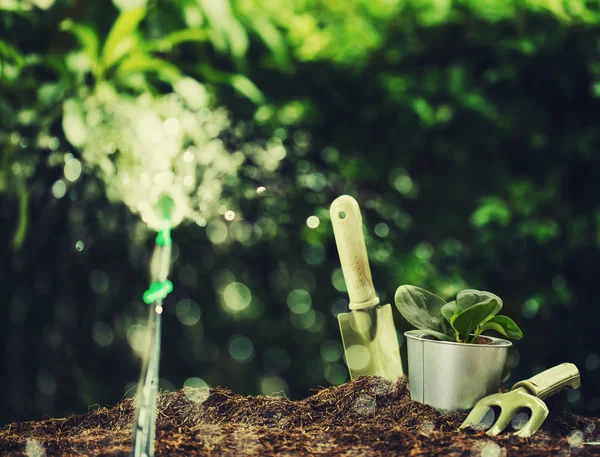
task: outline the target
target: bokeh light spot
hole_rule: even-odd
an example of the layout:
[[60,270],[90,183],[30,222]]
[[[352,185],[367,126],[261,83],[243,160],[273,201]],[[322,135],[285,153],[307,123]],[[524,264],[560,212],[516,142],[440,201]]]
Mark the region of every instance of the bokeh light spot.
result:
[[109,283],[108,276],[101,270],[95,269],[90,273],[89,280],[89,284],[92,290],[97,293],[101,294],[107,291]]
[[347,289],[346,285],[341,268],[337,268],[332,272],[331,279],[332,285],[333,285],[335,289],[341,292],[347,292]]
[[306,223],[308,227],[312,229],[317,228],[320,224],[320,219],[316,216],[313,215],[308,217]]
[[176,315],[180,322],[185,325],[190,326],[194,325],[200,321],[201,315],[201,311],[200,307],[197,303],[190,299],[186,298],[179,301],[176,305],[176,310],[175,308]]
[[320,347],[320,353],[323,359],[329,362],[336,362],[342,357],[343,353],[343,348],[340,342],[336,340],[330,339],[323,342]]
[[57,383],[55,377],[49,372],[45,370],[39,370],[37,377],[37,387],[40,392],[46,395],[53,395],[56,393]]
[[416,257],[422,260],[426,260],[430,259],[433,253],[433,247],[430,243],[426,242],[422,242],[415,246],[414,252]]
[[261,379],[260,384],[260,390],[263,395],[274,396],[285,396],[287,393],[289,388],[287,384],[281,377],[277,376],[266,376]]
[[370,354],[368,349],[365,346],[358,344],[349,347],[346,351],[346,361],[350,369],[355,370],[362,370],[366,368],[369,364],[371,360]]
[[67,180],[74,182],[78,180],[82,172],[82,166],[80,161],[74,158],[72,158],[66,162],[64,166],[64,175]]
[[332,385],[340,385],[347,381],[348,378],[347,369],[340,364],[336,363],[331,363],[325,368],[324,375],[325,379]]
[[390,232],[389,227],[386,223],[379,223],[375,226],[375,230],[374,230],[376,235],[382,238],[387,237],[389,233]]
[[579,401],[581,397],[581,392],[578,388],[573,390],[569,390],[567,394],[567,401],[570,403],[575,403]]
[[600,357],[597,353],[593,353],[586,357],[585,364],[587,370],[592,371],[597,369],[600,365]]
[[319,243],[309,243],[304,246],[303,251],[303,258],[306,263],[310,265],[316,265],[320,264],[324,261],[325,257],[325,249],[323,245]]
[[189,377],[184,382],[184,393],[191,402],[195,404],[200,404],[204,402],[208,398],[210,394],[210,390],[208,385],[202,378],[194,377]]
[[228,231],[227,226],[223,221],[218,220],[214,220],[206,227],[206,234],[210,241],[214,244],[220,244],[224,243],[227,239],[228,235]]
[[521,411],[516,414],[515,415],[511,421],[511,425],[515,430],[519,430],[523,428],[529,420],[530,418],[529,414],[523,411]]
[[310,309],[312,304],[312,300],[310,294],[304,290],[300,289],[295,289],[288,294],[287,303],[289,308],[293,313],[297,314],[301,314],[306,313]]
[[131,324],[127,330],[127,340],[130,346],[133,350],[139,354],[143,353],[147,347],[149,340],[149,335],[147,330],[144,326],[137,324]]
[[522,314],[526,319],[530,319],[536,316],[539,310],[539,303],[534,299],[530,299],[526,301],[525,302],[522,307]]
[[111,327],[105,323],[100,321],[96,321],[92,327],[92,336],[94,340],[99,346],[106,347],[111,345],[113,341],[114,336],[113,331]]
[[250,361],[253,356],[254,352],[254,346],[252,342],[247,338],[243,336],[234,336],[229,340],[228,345],[228,350],[231,357],[235,360],[241,363]]
[[231,311],[238,312],[243,310],[248,307],[251,302],[252,296],[250,289],[245,284],[238,282],[231,282],[223,289],[223,298],[226,308]]
[[399,192],[405,195],[410,193],[413,189],[413,181],[409,176],[405,175],[400,175],[394,180],[393,184],[395,189]]
[[58,180],[53,184],[52,189],[52,193],[55,198],[59,199],[64,197],[66,193],[67,189],[67,187],[64,181],[62,180]]

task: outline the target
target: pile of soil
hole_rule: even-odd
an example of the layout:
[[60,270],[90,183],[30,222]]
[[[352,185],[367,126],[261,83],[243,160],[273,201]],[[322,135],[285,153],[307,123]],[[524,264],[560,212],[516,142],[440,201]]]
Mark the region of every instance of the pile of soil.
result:
[[[391,455],[414,456],[457,456],[480,457],[553,455],[562,457],[600,455],[600,446],[584,445],[589,441],[600,441],[600,418],[589,418],[561,412],[551,412],[542,429],[531,438],[524,439],[506,433],[497,437],[489,437],[481,430],[456,431],[466,415],[462,413],[443,414],[432,408],[410,400],[406,378],[401,378],[395,384],[378,377],[361,377],[343,385],[324,389],[301,401],[293,401],[279,397],[243,397],[221,387],[208,390],[188,389],[160,395],[156,442],[156,456],[185,455],[212,456],[298,456],[309,455],[363,457]],[[31,456],[125,456],[129,455],[134,405],[126,398],[113,408],[105,408],[64,419],[48,419],[38,422],[14,423],[0,428],[0,455]]]

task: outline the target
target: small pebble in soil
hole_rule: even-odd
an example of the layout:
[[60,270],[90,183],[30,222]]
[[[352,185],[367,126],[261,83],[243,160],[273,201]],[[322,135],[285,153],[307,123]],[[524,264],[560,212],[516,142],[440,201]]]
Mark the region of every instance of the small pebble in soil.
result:
[[569,443],[570,449],[572,455],[576,455],[582,449],[584,440],[584,436],[582,432],[578,430],[571,432],[567,438],[567,442]]
[[376,396],[387,396],[393,393],[395,387],[395,383],[384,378],[378,377],[373,377],[371,381],[369,386],[372,393]]
[[422,424],[420,428],[420,432],[422,435],[429,436],[435,429],[435,425],[433,422],[427,421]]
[[376,410],[376,402],[374,398],[370,396],[359,396],[354,402],[353,407],[355,411],[359,414],[364,415],[373,415]]
[[46,457],[46,452],[44,448],[37,440],[33,439],[27,439],[26,441],[25,452],[28,457]]

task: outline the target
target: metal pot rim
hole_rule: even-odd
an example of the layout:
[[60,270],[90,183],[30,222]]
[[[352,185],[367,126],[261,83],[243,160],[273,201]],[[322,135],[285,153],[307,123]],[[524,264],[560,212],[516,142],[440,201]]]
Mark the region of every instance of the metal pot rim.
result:
[[421,330],[411,330],[404,333],[405,337],[415,340],[436,344],[452,345],[464,347],[474,347],[483,349],[487,348],[512,347],[512,342],[504,339],[490,336],[486,335],[481,335],[492,340],[492,344],[480,344],[464,343],[445,341],[434,340],[427,338],[422,337],[428,334]]

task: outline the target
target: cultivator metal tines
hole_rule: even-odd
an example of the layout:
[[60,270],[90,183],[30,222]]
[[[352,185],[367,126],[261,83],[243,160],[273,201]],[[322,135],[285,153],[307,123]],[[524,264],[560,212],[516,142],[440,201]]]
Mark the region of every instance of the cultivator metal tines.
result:
[[136,411],[134,423],[132,457],[152,457],[154,453],[155,429],[156,420],[160,354],[161,328],[161,317],[163,309],[163,299],[173,290],[173,285],[168,279],[171,256],[171,245],[170,228],[166,228],[157,234],[155,247],[151,262],[151,284],[143,297],[145,303],[151,305],[148,320],[149,342],[147,350],[144,354],[141,374],[136,395]]

